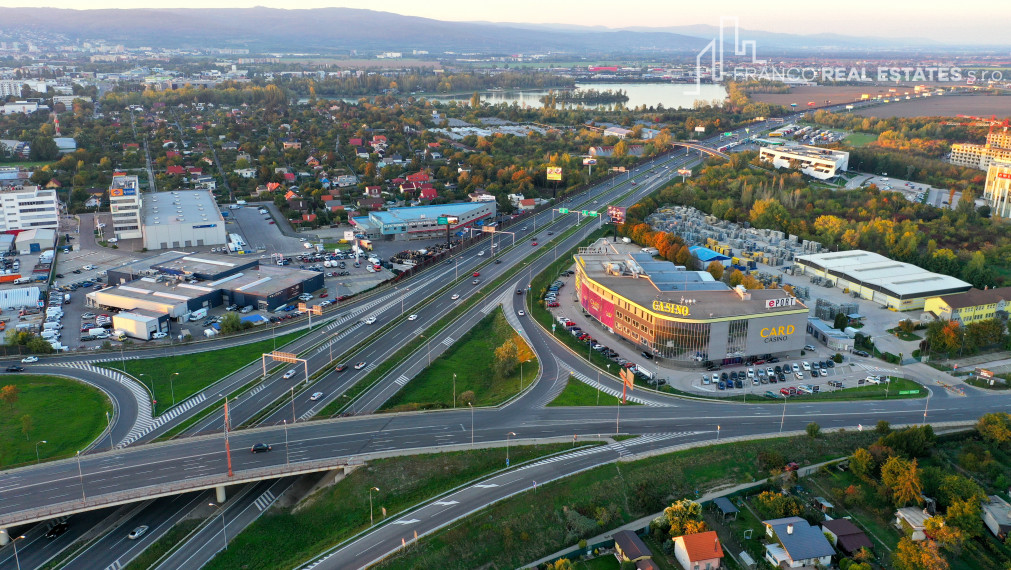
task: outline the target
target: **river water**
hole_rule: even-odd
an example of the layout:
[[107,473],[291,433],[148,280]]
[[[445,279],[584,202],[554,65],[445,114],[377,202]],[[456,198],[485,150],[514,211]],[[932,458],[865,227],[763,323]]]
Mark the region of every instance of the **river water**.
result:
[[[634,108],[641,105],[654,106],[661,104],[666,108],[691,108],[697,99],[709,103],[714,101],[723,102],[727,95],[726,89],[722,85],[705,84],[698,86],[691,84],[659,83],[577,83],[577,89],[594,89],[598,91],[613,90],[623,90],[629,98],[624,106]],[[525,90],[523,91],[501,91],[481,92],[481,100],[490,104],[516,104],[520,106],[541,107],[540,97],[547,94],[549,90]],[[469,101],[471,94],[465,94],[450,96],[442,96],[417,93],[416,97],[423,97],[435,101],[448,102],[453,100],[462,101]],[[610,105],[600,105],[606,107]]]

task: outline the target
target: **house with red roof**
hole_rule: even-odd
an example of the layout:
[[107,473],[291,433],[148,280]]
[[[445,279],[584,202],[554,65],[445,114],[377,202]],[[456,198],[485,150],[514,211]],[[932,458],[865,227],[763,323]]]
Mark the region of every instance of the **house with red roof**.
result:
[[533,210],[536,205],[536,201],[533,199],[523,199],[518,202],[518,210],[522,211],[526,211]]
[[166,152],[166,157],[169,158],[175,158],[180,156],[180,151],[170,150]]
[[186,170],[189,174],[197,176],[202,175],[202,169],[194,167],[187,167]]
[[302,219],[302,221],[306,223],[310,223],[315,222],[317,218],[317,214],[303,214]]
[[366,186],[364,194],[366,197],[379,198],[381,197],[381,186]]
[[427,145],[430,149],[440,148],[440,143],[438,142],[432,142]]
[[286,172],[283,176],[285,181],[289,183],[291,183],[295,182],[296,178],[295,174],[290,172]]
[[171,175],[182,175],[186,173],[185,167],[178,165],[174,165],[166,167],[166,174]]
[[349,139],[349,141],[350,146],[358,147],[362,146],[362,139],[360,138],[353,138]]
[[428,173],[424,171],[420,171],[420,172],[409,174],[406,178],[408,182],[428,182],[430,179]]
[[423,200],[433,200],[438,197],[437,190],[433,187],[429,186],[421,189],[419,197]]
[[673,537],[675,557],[684,569],[715,570],[722,568],[723,548],[715,530],[695,534]]

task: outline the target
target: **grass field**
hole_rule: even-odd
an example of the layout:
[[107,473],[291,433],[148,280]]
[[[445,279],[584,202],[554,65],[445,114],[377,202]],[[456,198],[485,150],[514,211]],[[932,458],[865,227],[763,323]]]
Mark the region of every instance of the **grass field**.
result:
[[466,392],[473,391],[475,406],[492,406],[502,403],[520,390],[519,365],[512,373],[500,378],[493,373],[496,349],[510,339],[517,347],[517,361],[524,362],[522,387],[528,386],[536,377],[539,365],[531,349],[508,323],[501,307],[497,307],[391,398],[381,409],[391,411],[446,408],[453,407],[453,376],[456,375],[456,388],[457,406],[467,407],[460,397]]
[[[698,448],[627,463],[606,465],[547,484],[496,504],[424,539],[375,567],[386,569],[514,568],[640,517],[661,511],[672,499],[694,495],[716,487],[763,479],[771,474],[759,465],[759,452],[777,452],[804,466],[848,455],[856,448],[877,440],[879,434],[868,432],[845,432],[815,439],[802,437],[743,442]],[[586,524],[574,525],[568,522],[577,517],[570,513],[579,513]]]
[[[137,378],[151,390],[153,384],[154,399],[158,402],[154,415],[165,413],[173,404],[173,390],[176,404],[181,402],[232,372],[260,358],[261,354],[271,351],[275,347],[275,339],[261,341],[217,350],[184,355],[124,361],[115,361],[99,364],[105,367],[124,371]],[[303,335],[306,331],[298,331],[276,337],[276,346],[279,348]]]
[[83,449],[101,434],[107,425],[106,412],[112,413],[112,406],[103,392],[82,383],[60,377],[25,375],[6,375],[0,381],[0,387],[15,386],[19,395],[13,405],[0,401],[0,468],[36,462],[36,442],[47,441],[37,447],[41,459],[68,457]]
[[601,393],[593,387],[582,382],[570,376],[564,389],[557,397],[548,404],[548,406],[614,406],[619,404],[620,399],[614,396],[605,393]]
[[[314,555],[369,527],[369,488],[377,487],[381,490],[372,494],[375,519],[378,524],[383,518],[381,509],[386,508],[387,520],[414,505],[472,480],[502,469],[505,463],[505,448],[475,452],[457,452],[376,460],[352,472],[341,482],[324,490],[301,505],[296,514],[290,509],[275,509],[266,513],[234,539],[226,552],[220,553],[204,568],[211,570],[230,570],[238,568],[249,570],[297,567]],[[570,449],[571,444],[553,444],[541,446],[513,446],[509,452],[514,465],[549,454]]]
[[849,133],[843,142],[848,145],[855,147],[861,147],[876,141],[878,138],[878,134],[868,133]]

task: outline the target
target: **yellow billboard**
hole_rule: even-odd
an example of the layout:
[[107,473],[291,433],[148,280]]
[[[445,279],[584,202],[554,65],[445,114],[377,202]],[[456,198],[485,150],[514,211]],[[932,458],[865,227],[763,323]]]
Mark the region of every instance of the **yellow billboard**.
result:
[[547,180],[552,181],[560,181],[562,178],[562,167],[547,167]]

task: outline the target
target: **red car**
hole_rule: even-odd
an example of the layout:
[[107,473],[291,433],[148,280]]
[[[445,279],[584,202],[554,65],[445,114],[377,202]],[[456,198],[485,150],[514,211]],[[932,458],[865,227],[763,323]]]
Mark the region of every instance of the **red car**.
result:
[[560,303],[556,302],[550,302],[546,305],[549,307],[558,307]]
[[345,364],[340,364],[336,366],[335,371],[338,372],[342,372],[347,369],[347,365]]
[[535,241],[531,243],[531,246],[537,246],[539,242]]
[[472,275],[474,277],[478,277],[480,276],[480,272],[475,271]]

